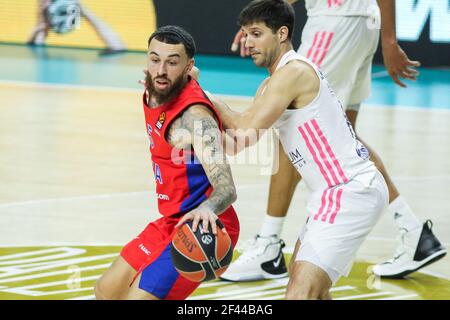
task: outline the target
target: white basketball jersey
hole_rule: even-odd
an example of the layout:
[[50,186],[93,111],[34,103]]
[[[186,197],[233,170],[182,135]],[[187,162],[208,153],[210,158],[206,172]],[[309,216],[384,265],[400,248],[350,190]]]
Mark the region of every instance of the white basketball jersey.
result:
[[372,16],[374,12],[379,10],[376,0],[305,0],[305,5],[307,12],[308,16],[332,15],[345,16]]
[[327,81],[318,68],[311,62],[292,50],[284,55],[278,65],[277,70],[293,60],[301,60],[313,67],[320,80],[320,87],[318,95],[310,104],[300,109],[286,109],[282,115],[272,127],[279,130],[280,140],[286,153],[295,167],[299,172],[307,185],[313,190],[324,190],[347,182],[359,173],[374,165],[369,159],[369,152],[362,143],[357,140],[352,127],[346,116],[340,103]]

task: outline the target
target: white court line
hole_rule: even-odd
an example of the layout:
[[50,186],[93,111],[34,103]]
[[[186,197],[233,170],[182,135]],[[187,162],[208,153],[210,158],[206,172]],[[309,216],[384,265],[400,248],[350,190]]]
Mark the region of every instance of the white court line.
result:
[[286,286],[288,282],[287,278],[283,279],[275,280],[273,282],[265,285],[262,285],[255,287],[244,288],[235,290],[226,291],[218,292],[210,294],[207,294],[192,296],[187,300],[193,300],[206,299],[217,298],[221,297],[223,299],[227,297],[234,297],[235,295],[242,294],[250,292],[254,292],[258,290],[270,289],[278,287]]
[[[330,290],[330,292],[336,292],[355,289],[355,287],[349,286],[341,286],[337,287],[332,287]],[[283,295],[277,295],[268,297],[264,297],[257,299],[249,299],[252,300],[277,300],[285,298],[285,294],[281,294]]]
[[[0,80],[0,85],[12,85],[30,87],[45,88],[49,88],[53,89],[56,88],[78,90],[86,90],[95,91],[112,92],[135,93],[141,94],[143,90],[139,88],[130,88],[109,86],[87,85],[68,84],[48,83],[25,81],[4,80]],[[414,106],[398,105],[396,103],[395,107],[398,108],[410,110],[417,110],[429,112],[443,112],[447,113],[450,112],[450,109],[446,108],[427,108]],[[241,99],[248,102],[252,101],[254,97],[252,96],[229,95],[215,94],[219,97],[225,99]],[[363,107],[374,107],[378,108],[382,107],[391,106],[392,105],[373,104],[369,104],[363,103]],[[382,74],[383,70],[381,72],[373,74],[378,76]]]
[[223,286],[232,284],[236,284],[234,282],[226,281],[215,281],[213,282],[200,284],[199,288],[206,288],[218,286]]
[[[57,260],[53,261],[36,263],[28,264],[20,266],[16,266],[4,267],[0,269],[3,273],[0,274],[0,278],[4,278],[5,279],[9,277],[18,275],[27,274],[33,273],[39,271],[52,269],[52,270],[60,267],[64,267],[89,262],[95,261],[102,260],[116,256],[116,254],[103,254],[105,255],[100,255],[84,257],[76,257],[68,259]],[[27,268],[24,271],[23,267]]]
[[[23,259],[17,260],[11,260],[10,255],[6,255],[2,257],[4,261],[0,261],[0,269],[14,267],[18,265],[26,265],[28,266],[39,265],[38,261],[39,262],[47,261],[52,260],[54,261],[59,259],[64,260],[61,258],[70,258],[82,255],[86,253],[86,250],[77,248],[63,247],[52,248],[54,249],[45,250],[41,250],[35,251],[36,253],[30,256],[37,256],[34,258]],[[63,250],[67,251],[59,254],[45,255],[40,254],[39,252],[47,253],[58,252],[65,251]],[[32,253],[34,251],[29,251]]]
[[426,275],[429,275],[435,277],[444,279],[450,281],[450,276],[445,275],[441,273],[432,271],[430,270],[425,269],[421,269],[417,271],[415,271]]
[[402,300],[411,298],[415,297],[419,297],[418,296],[417,294],[411,294],[407,295],[397,296],[385,298],[373,299],[374,300]]
[[[39,204],[45,203],[64,202],[76,201],[85,200],[108,199],[117,197],[139,195],[144,195],[151,194],[152,190],[147,191],[127,192],[112,193],[108,194],[89,195],[69,197],[54,198],[40,199],[34,200],[13,202],[0,204],[0,208],[5,208],[9,207]],[[251,184],[241,185],[235,186],[239,189],[244,189],[262,187],[266,187],[266,184],[257,183],[259,184]]]
[[257,299],[248,299],[251,300],[280,300],[285,298],[285,294],[281,294],[283,295],[278,295],[267,297],[265,297]]
[[[424,274],[438,278],[450,281],[450,277],[441,273],[435,272],[427,269],[431,266],[426,266],[428,267],[415,271],[415,272]],[[380,262],[380,258],[378,257],[373,257],[365,255],[358,255],[356,258],[356,262],[362,260],[366,262],[370,262],[368,263],[373,265]],[[379,241],[394,242],[395,240],[379,237],[369,237],[365,240],[374,240]],[[445,247],[446,245],[447,244],[441,242]],[[371,272],[368,276],[373,275]],[[407,281],[407,279],[405,279],[401,281]]]
[[[138,195],[142,195],[151,194],[154,190],[147,190],[149,191],[127,192],[123,192],[106,194],[92,195],[69,197],[40,199],[34,200],[13,202],[0,204],[0,208],[5,208],[18,206],[22,206],[46,203],[65,202],[85,200],[108,199],[118,197]],[[450,181],[450,175],[434,175],[432,176],[408,176],[392,177],[393,180],[398,181],[422,181],[433,181],[438,180]],[[237,189],[260,188],[264,188],[268,187],[268,183],[257,183],[253,184],[245,184],[236,186]]]
[[[30,87],[50,89],[57,89],[80,90],[86,90],[95,91],[110,92],[133,93],[137,93],[142,94],[143,90],[144,89],[138,88],[116,87],[112,86],[85,85],[73,84],[49,83],[26,81],[0,80],[0,85],[10,85],[26,87]],[[253,96],[232,95],[214,94],[218,97],[222,99],[235,99],[242,100],[246,102],[253,102]]]
[[27,81],[1,80],[0,81],[0,85],[11,85],[27,87],[31,87],[51,89],[60,89],[81,90],[102,91],[109,92],[114,91],[112,92],[135,93],[142,93],[143,89],[138,88],[132,89],[134,88],[119,87],[109,86],[87,85],[72,84],[50,83],[37,82]]
[[350,296],[346,296],[334,299],[335,300],[349,300],[363,298],[377,297],[378,296],[388,295],[392,294],[392,292],[386,291],[382,292],[378,292],[369,294],[365,294]]
[[[59,252],[66,250],[69,250],[64,253],[56,255],[52,255],[50,256],[46,255],[45,257],[50,257],[54,259],[57,258],[79,255],[86,253],[86,250],[75,248],[60,247],[56,248],[52,248],[40,250],[36,250],[28,251],[21,253],[5,255],[0,256],[0,261],[9,260],[5,262],[9,264],[14,264],[24,261],[19,259],[19,262],[12,260],[13,259],[26,257],[33,256],[42,256],[45,254]],[[35,262],[31,259],[27,259],[26,262]],[[39,258],[41,261],[43,257],[37,257],[33,259]]]
[[[398,240],[396,239],[378,236],[369,236],[366,238],[366,242],[368,240],[373,241],[394,242],[398,242]],[[294,246],[289,246],[285,248],[284,247],[283,252],[286,254],[293,254],[294,250]],[[433,272],[428,272],[429,275],[431,275],[442,278],[446,278],[446,279],[450,280],[450,277],[445,276],[441,274]],[[374,257],[370,256],[357,256],[358,259],[366,260],[368,261],[372,261]],[[446,247],[450,247],[450,243],[448,242],[442,242],[440,243]],[[420,272],[420,269],[419,271],[416,272]]]
[[[256,297],[260,297],[270,295],[277,293],[284,292],[286,291],[286,288],[281,288],[283,289],[278,289],[263,291],[254,292],[245,294],[237,295],[233,296],[233,300],[242,299],[252,298]],[[211,299],[214,300],[222,300],[222,298],[214,298],[216,299]]]
[[[369,236],[365,239],[367,240],[374,241],[393,242],[398,242],[398,239],[394,238],[383,237],[379,236]],[[450,243],[441,241],[441,244],[447,247],[448,246],[450,246]]]
[[[386,298],[372,299],[375,300],[402,300],[416,297],[419,295],[415,294],[412,294],[408,295],[397,296]],[[248,299],[251,300],[276,300],[284,298],[284,294],[280,295],[278,295],[266,297],[263,297],[259,299]],[[88,296],[83,296],[74,298],[66,299],[67,300],[91,300],[95,299],[95,295],[86,295]],[[213,299],[216,300],[221,300],[219,299]]]
[[[0,85],[10,85],[26,87],[30,87],[50,89],[84,90],[110,92],[135,93],[142,94],[143,90],[144,89],[138,88],[116,87],[112,86],[85,85],[73,84],[49,83],[26,81],[0,80]],[[214,94],[218,97],[222,99],[235,99],[242,100],[245,102],[253,102],[253,96],[232,95]]]
[[[71,279],[69,279],[60,281],[48,282],[37,284],[18,287],[12,287],[1,291],[5,291],[7,292],[11,290],[27,290],[41,288],[57,286],[62,285],[66,285],[71,284],[75,282],[84,282],[89,281],[96,280],[102,275],[96,275],[94,276],[82,277],[75,279],[77,280]],[[81,288],[84,289],[89,289],[87,288]]]
[[[93,287],[84,287],[86,288],[71,289],[55,291],[45,292],[34,293],[32,296],[35,297],[47,296],[52,295],[58,295],[70,293],[86,291],[93,291]],[[26,293],[17,292],[16,294],[28,295]],[[16,292],[11,292],[14,293]]]
[[110,246],[123,246],[126,244],[124,243],[104,243],[100,242],[98,243],[94,243],[90,242],[85,244],[84,243],[76,242],[51,242],[47,243],[43,242],[41,242],[37,244],[35,243],[30,244],[14,245],[1,245],[0,243],[0,248],[12,248],[33,247],[39,247],[60,246],[64,246],[85,247],[91,247]]
[[26,201],[15,202],[0,204],[0,208],[5,208],[9,207],[39,204],[46,203],[50,203],[61,202],[86,200],[99,199],[108,199],[116,197],[135,195],[142,195],[150,193],[152,191],[142,191],[138,192],[131,192],[115,193],[107,194],[91,195],[71,197],[54,198],[42,199]]
[[95,295],[85,295],[87,296],[82,296],[73,298],[65,299],[66,300],[95,300]]
[[[9,278],[0,279],[0,283],[7,283],[21,281],[34,279],[52,276],[57,275],[69,274],[73,274],[75,270],[68,269],[64,270],[56,271],[53,272],[41,273],[25,276]],[[108,268],[111,264],[112,263],[107,263],[109,264],[104,264],[92,266],[84,267],[78,267],[75,271],[87,271],[91,270],[104,269]]]

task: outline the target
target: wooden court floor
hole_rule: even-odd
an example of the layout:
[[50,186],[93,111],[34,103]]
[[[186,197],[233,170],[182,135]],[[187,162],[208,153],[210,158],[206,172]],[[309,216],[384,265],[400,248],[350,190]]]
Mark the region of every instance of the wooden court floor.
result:
[[[0,299],[43,298],[93,298],[89,288],[122,246],[140,232],[148,222],[157,217],[154,183],[139,92],[134,90],[102,89],[34,84],[13,84],[1,83],[0,88],[0,291]],[[401,107],[367,106],[363,105],[356,130],[382,157],[399,190],[421,220],[430,219],[434,222],[433,230],[446,246],[450,248],[450,203],[448,199],[450,191],[450,111]],[[386,212],[358,253],[358,262],[349,278],[341,280],[334,290],[334,298],[347,298],[450,299],[450,260],[448,256],[406,280],[375,282],[366,271],[369,266],[391,256],[396,246],[396,231],[392,217]],[[238,193],[236,206],[241,222],[241,242],[252,237],[258,230],[267,203],[268,173],[271,167],[270,140],[265,138],[248,153],[230,159]],[[67,264],[57,267],[50,276],[39,276],[39,269],[30,274],[12,273],[11,265],[49,260],[48,252],[60,252],[63,258],[73,256],[99,256],[97,265],[81,265],[87,287],[67,288]],[[247,298],[279,298],[285,285],[283,280],[240,285],[217,283],[202,286],[193,298],[244,298],[252,292],[271,292]],[[308,189],[301,183],[293,200],[282,235],[288,246],[292,247],[306,218],[305,206]],[[46,286],[47,277],[65,288],[56,290],[68,295],[26,295],[28,291]],[[248,105],[249,99],[223,97],[233,108],[240,109]],[[346,295],[338,292],[354,290]],[[391,296],[379,292],[395,292]]]

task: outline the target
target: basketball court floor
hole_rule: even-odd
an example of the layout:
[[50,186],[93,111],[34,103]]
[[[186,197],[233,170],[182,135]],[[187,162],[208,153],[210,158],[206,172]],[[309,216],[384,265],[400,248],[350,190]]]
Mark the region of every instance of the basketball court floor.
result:
[[[152,220],[158,217],[153,176],[141,103],[141,89],[137,82],[142,76],[141,70],[145,63],[145,53],[131,53],[108,57],[97,57],[97,51],[48,48],[32,48],[2,45],[0,49],[0,244],[0,299],[93,299],[93,287],[96,280],[106,269],[125,243],[132,239]],[[430,219],[434,222],[433,230],[446,247],[450,244],[450,70],[423,70],[419,80],[405,89],[395,87],[381,67],[373,70],[373,90],[371,98],[362,106],[357,131],[382,157],[399,190],[422,221]],[[349,277],[341,279],[332,289],[333,299],[450,299],[450,260],[449,256],[402,280],[382,280],[370,274],[370,266],[392,256],[397,244],[396,228],[390,213],[386,211],[358,253],[357,260]],[[269,177],[272,166],[271,136],[266,134],[258,145],[230,160],[239,197],[235,205],[241,224],[240,246],[257,232],[266,209]],[[258,84],[265,76],[265,71],[255,69],[247,59],[200,56],[196,61],[201,71],[200,81],[205,89],[220,95],[236,110],[242,110],[249,104]],[[287,279],[241,283],[214,281],[202,284],[190,299],[283,299]],[[290,253],[306,217],[305,207],[308,191],[302,182],[295,195],[281,236],[287,244],[286,259],[290,259]]]

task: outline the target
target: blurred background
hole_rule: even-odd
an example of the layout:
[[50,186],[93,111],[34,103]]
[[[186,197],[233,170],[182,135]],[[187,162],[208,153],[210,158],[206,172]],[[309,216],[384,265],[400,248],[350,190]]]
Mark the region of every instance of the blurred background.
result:
[[[197,42],[199,53],[208,54],[231,55],[229,48],[237,28],[236,19],[239,12],[249,2],[245,0],[233,0],[221,1],[199,0],[194,1],[178,0],[135,0],[126,2],[118,0],[82,0],[82,19],[76,31],[61,35],[50,31],[45,40],[39,39],[33,42],[53,46],[101,49],[123,49],[135,51],[146,51],[146,39],[158,26],[173,24],[181,25],[192,34]],[[412,56],[427,66],[449,66],[450,56],[450,15],[447,0],[397,0],[397,33],[401,46]],[[11,0],[3,0],[0,5],[1,10],[0,31],[0,43],[25,44],[31,40],[33,31],[40,21],[40,11],[50,0],[23,0],[19,2]],[[294,4],[297,19],[293,42],[294,47],[298,47],[302,30],[306,19],[306,13],[303,1],[299,1]],[[377,55],[375,62],[381,63],[381,56]],[[122,42],[120,47],[113,41]],[[107,34],[112,34],[110,43]]]

